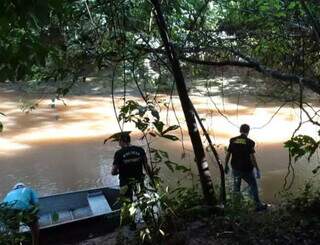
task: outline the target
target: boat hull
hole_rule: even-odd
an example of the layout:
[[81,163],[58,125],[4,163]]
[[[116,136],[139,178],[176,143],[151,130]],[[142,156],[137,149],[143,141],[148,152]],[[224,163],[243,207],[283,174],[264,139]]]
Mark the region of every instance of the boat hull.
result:
[[118,210],[111,214],[101,215],[80,220],[66,223],[50,227],[42,228],[40,231],[40,244],[50,244],[73,243],[85,240],[89,238],[112,232],[119,226],[120,222],[120,211]]
[[[112,232],[120,225],[120,205],[118,201],[119,193],[119,189],[104,187],[94,189],[72,192],[53,195],[39,198],[39,202],[40,244],[54,244],[73,243],[93,237]],[[108,209],[99,208],[99,201],[100,197],[105,198],[104,202],[100,206],[108,202],[109,206]],[[90,212],[86,211],[79,216],[79,210],[89,210]],[[60,216],[56,221],[52,217],[56,214]],[[98,208],[98,211],[93,210]],[[68,213],[69,217],[66,216]]]

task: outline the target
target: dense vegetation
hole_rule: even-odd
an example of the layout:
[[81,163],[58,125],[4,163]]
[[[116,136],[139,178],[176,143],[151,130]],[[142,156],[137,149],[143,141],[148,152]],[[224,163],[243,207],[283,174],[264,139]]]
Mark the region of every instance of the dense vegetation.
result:
[[[221,176],[221,199],[217,198],[205,160],[204,148],[196,125],[202,123],[197,116],[197,112],[188,96],[185,80],[185,75],[208,73],[210,67],[234,66],[243,69],[253,70],[273,80],[266,80],[270,87],[276,87],[279,91],[272,96],[295,103],[313,124],[319,125],[317,111],[311,112],[305,108],[312,107],[304,100],[305,90],[310,90],[317,94],[320,94],[320,65],[319,60],[320,42],[319,5],[316,0],[243,0],[233,1],[227,0],[209,1],[182,0],[150,1],[137,0],[133,1],[92,0],[62,1],[55,0],[37,1],[4,0],[0,12],[0,81],[26,82],[31,86],[55,82],[57,98],[64,97],[78,80],[85,80],[90,73],[100,70],[112,70],[117,82],[123,84],[125,98],[127,85],[131,83],[137,86],[146,104],[142,106],[129,100],[121,110],[118,120],[126,122],[133,120],[140,131],[151,137],[158,136],[176,140],[169,132],[178,128],[178,124],[165,128],[153,106],[152,101],[146,94],[148,87],[166,85],[170,89],[176,87],[185,116],[194,150],[204,196],[207,204],[216,204],[225,201],[223,171]],[[307,136],[299,136],[291,138],[285,145],[296,159],[306,154],[313,155],[319,147],[319,141]],[[189,171],[167,159],[167,165],[182,171]],[[166,154],[156,149],[150,149],[154,156],[166,158]],[[149,72],[150,67],[159,74],[155,75]],[[152,118],[146,118],[146,112],[151,112]],[[222,170],[219,158],[216,154],[216,160]],[[156,133],[148,128],[151,124]],[[215,154],[215,149],[211,143],[211,149]]]

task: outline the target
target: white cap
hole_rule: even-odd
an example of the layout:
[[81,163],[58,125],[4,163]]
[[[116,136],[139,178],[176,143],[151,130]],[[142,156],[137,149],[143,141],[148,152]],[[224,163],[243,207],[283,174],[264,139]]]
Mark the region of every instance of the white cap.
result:
[[13,190],[21,188],[26,187],[26,185],[24,183],[20,182],[14,185]]

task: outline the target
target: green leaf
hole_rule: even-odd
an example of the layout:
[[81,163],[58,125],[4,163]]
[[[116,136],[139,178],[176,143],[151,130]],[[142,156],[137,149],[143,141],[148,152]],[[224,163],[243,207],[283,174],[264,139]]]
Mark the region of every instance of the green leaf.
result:
[[176,164],[175,169],[178,171],[182,171],[184,173],[192,171],[191,170],[191,169],[182,165]]
[[314,174],[317,174],[318,170],[319,172],[320,166],[317,166],[316,168],[312,170],[313,175]]
[[150,153],[154,154],[153,155],[153,159],[152,159],[154,163],[160,163],[162,161],[162,157],[159,152],[159,150],[156,150],[156,149]]
[[153,137],[156,137],[157,135],[155,133],[151,132],[148,133]]
[[161,136],[170,140],[175,141],[179,140],[179,138],[177,136],[173,135],[163,135]]
[[120,140],[120,136],[123,134],[129,134],[129,136],[132,131],[122,131],[124,132],[119,132],[112,135],[106,139],[104,141],[104,145],[107,141],[112,140],[112,142],[118,141]]
[[157,122],[158,121],[160,120],[160,116],[158,111],[152,107],[153,108],[150,108],[152,116],[156,118]]
[[179,128],[179,125],[174,125],[170,126],[165,130],[162,132],[162,136],[163,135],[170,131],[173,131]]
[[161,156],[167,159],[169,158],[169,156],[167,152],[160,150],[159,149],[159,154],[160,152]]
[[288,6],[289,11],[290,10],[294,9],[297,5],[298,4],[294,1],[292,1]]
[[53,222],[57,222],[59,219],[59,214],[56,212],[52,213],[52,216],[51,217]]
[[168,167],[171,172],[174,172],[174,166],[173,168],[174,163],[168,160],[164,162],[167,167]]
[[296,161],[300,158],[308,154],[308,160],[309,162],[311,158],[315,152],[319,147],[320,141],[316,142],[313,138],[307,135],[299,135],[297,136],[292,138],[284,143],[284,147],[288,149],[291,155],[292,156],[293,156],[295,161]]
[[143,132],[147,129],[148,125],[148,123],[145,123],[143,122],[139,119],[135,124],[138,129]]
[[161,121],[157,120],[158,121],[153,122],[153,124],[159,133],[162,134],[163,129],[164,125],[165,124]]
[[147,108],[139,105],[137,108],[138,109],[138,113],[140,117],[143,117],[147,110]]

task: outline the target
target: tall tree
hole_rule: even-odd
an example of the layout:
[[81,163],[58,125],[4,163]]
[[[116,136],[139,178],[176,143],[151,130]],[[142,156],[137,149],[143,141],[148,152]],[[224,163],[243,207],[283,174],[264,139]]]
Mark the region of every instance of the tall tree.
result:
[[194,115],[194,108],[188,94],[183,74],[181,70],[180,63],[169,37],[166,24],[163,15],[160,4],[158,0],[152,0],[155,9],[154,11],[158,26],[161,37],[164,44],[165,48],[172,70],[180,100],[185,117],[188,129],[189,134],[192,144],[194,152],[195,158],[199,173],[202,186],[203,192],[205,199],[208,204],[212,204],[216,201],[214,195],[214,191],[206,158],[205,153],[197,125]]

